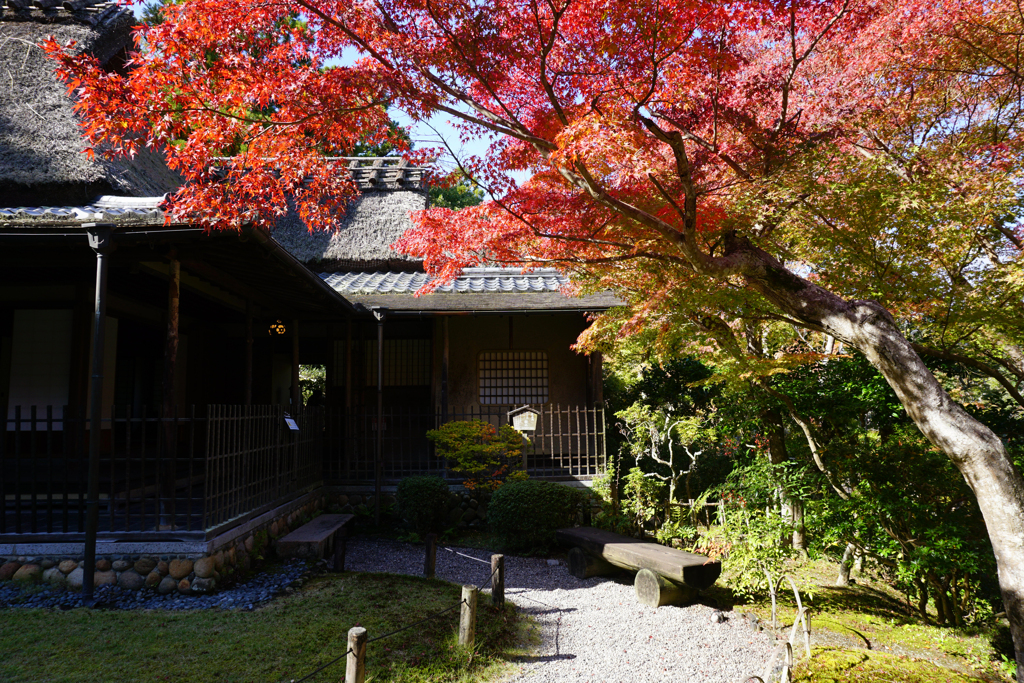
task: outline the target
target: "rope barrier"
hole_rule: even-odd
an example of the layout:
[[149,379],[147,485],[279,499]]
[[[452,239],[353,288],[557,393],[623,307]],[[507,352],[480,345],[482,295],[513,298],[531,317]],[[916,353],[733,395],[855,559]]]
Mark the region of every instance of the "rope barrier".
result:
[[[387,638],[437,618],[469,603],[464,599],[455,605],[430,615],[416,622],[407,625],[393,631],[367,640],[367,645]],[[353,650],[349,649],[345,653],[325,664],[306,676],[297,681],[293,679],[291,683],[304,683],[350,654]],[[446,547],[440,546],[439,547],[456,555],[489,565],[489,561],[477,558],[458,552]],[[496,566],[491,572],[486,582],[481,586],[481,590],[491,585],[495,576],[501,568]]]
[[[467,603],[467,600],[462,600],[453,606],[430,615],[416,622],[409,624],[391,632],[369,639],[365,642],[368,644],[376,642],[432,620],[456,609]],[[353,651],[350,649],[343,654],[317,669],[303,678],[298,680],[292,680],[291,683],[304,683],[327,668],[336,663]]]
[[446,609],[431,615],[417,622],[407,625],[389,633],[367,640],[367,644],[375,642],[389,637],[413,627],[427,622],[437,617],[459,608],[464,604],[468,604],[464,599],[455,605]]
[[354,651],[352,649],[348,649],[345,653],[325,664],[316,670],[296,682],[293,678],[292,683],[303,683],[309,680],[327,668],[341,660],[341,659],[346,657]]
[[458,552],[446,547],[440,546],[438,547],[449,552],[463,557],[469,559],[489,565],[490,563],[489,561],[467,555],[463,553]]
[[486,582],[482,585],[480,589],[482,590],[487,587],[492,583],[494,577],[499,571],[500,567],[495,567]]

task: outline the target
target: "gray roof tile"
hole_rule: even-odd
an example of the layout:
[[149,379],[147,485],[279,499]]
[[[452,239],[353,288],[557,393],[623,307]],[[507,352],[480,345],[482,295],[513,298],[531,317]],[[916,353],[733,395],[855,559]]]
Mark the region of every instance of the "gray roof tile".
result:
[[[439,285],[434,291],[442,293],[488,293],[493,292],[518,293],[560,292],[562,287],[569,284],[569,280],[554,269],[540,269],[525,273],[517,268],[466,268],[460,276],[450,283]],[[347,273],[322,273],[321,277],[336,290],[344,295],[349,294],[413,294],[429,282],[429,276],[423,273],[381,272],[368,273],[351,272]]]
[[154,223],[162,223],[165,216],[159,205],[164,201],[164,197],[133,197],[101,196],[88,205],[55,207],[0,207],[0,221],[35,223],[79,221],[124,221]]
[[606,292],[575,298],[566,296],[561,289],[570,282],[554,269],[540,269],[524,274],[519,268],[467,268],[456,280],[439,286],[430,294],[417,297],[414,293],[430,280],[425,273],[391,272],[374,272],[321,273],[320,277],[349,301],[368,307],[381,306],[396,312],[472,312],[479,313],[517,311],[528,312],[535,311],[558,312],[600,311],[622,304],[612,293]]

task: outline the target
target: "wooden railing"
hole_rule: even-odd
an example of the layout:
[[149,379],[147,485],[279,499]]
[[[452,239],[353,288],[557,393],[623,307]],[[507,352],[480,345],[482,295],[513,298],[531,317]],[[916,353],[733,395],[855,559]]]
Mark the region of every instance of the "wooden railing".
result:
[[[323,409],[310,409],[295,418],[299,431],[289,430],[281,406],[209,406],[166,418],[155,415],[148,409],[114,408],[101,424],[100,481],[100,532],[132,535],[161,531],[201,534],[286,500],[290,496],[322,481]],[[0,435],[0,534],[82,534],[85,527],[85,504],[88,475],[88,420],[68,413],[66,409],[14,407],[6,423],[6,431]]]
[[[228,527],[323,483],[373,482],[378,418],[376,410],[307,409],[295,417],[297,432],[287,427],[282,406],[210,406],[163,418],[150,409],[114,408],[101,423],[100,482],[100,532],[127,538],[167,531],[198,538]],[[82,534],[85,529],[89,420],[68,413],[66,409],[14,407],[5,422],[6,430],[0,434],[0,534]],[[525,468],[533,477],[586,478],[602,473],[605,465],[604,414],[602,407],[535,405],[540,414],[537,427],[524,451]],[[447,414],[388,408],[381,423],[383,476],[391,481],[413,474],[434,473],[457,481],[424,434],[447,421],[477,419],[498,425],[507,423],[508,406],[466,410],[448,409]]]
[[[524,449],[525,466],[530,476],[558,478],[587,478],[603,473],[605,465],[605,418],[603,407],[546,404],[532,407],[540,413],[536,431],[527,434],[531,442]],[[464,409],[451,408],[446,413],[413,409],[384,408],[382,424],[382,474],[389,481],[416,474],[434,474],[447,477],[453,476],[443,458],[439,457],[424,434],[446,422],[458,420],[481,420],[497,426],[508,423],[509,406],[489,406]],[[328,408],[325,462],[325,478],[332,482],[356,482],[373,480],[378,417],[375,406],[350,410]]]
[[271,506],[290,495],[322,481],[322,442],[324,430],[324,409],[310,409],[292,418],[298,430],[292,430],[285,420],[285,414],[282,406],[215,406],[208,406],[209,425],[205,461],[206,503],[202,525],[208,530],[243,515],[250,514]]

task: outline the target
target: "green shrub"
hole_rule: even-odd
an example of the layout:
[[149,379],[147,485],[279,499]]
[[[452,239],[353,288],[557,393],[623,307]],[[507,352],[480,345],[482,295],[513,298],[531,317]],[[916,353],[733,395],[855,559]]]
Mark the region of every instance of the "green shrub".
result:
[[488,521],[493,531],[498,534],[505,548],[512,550],[544,550],[555,543],[554,533],[556,529],[572,526],[575,522],[581,506],[586,499],[586,494],[578,489],[550,482],[527,480],[506,483],[495,492],[488,507]]
[[397,497],[400,515],[412,525],[416,532],[422,535],[441,532],[446,519],[449,488],[443,479],[435,476],[411,476],[401,480],[397,489]]

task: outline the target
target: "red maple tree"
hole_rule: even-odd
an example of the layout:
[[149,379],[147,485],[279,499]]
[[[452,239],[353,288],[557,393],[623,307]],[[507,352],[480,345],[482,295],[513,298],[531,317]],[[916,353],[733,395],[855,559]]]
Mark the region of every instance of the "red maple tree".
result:
[[[396,247],[422,257],[443,279],[474,263],[553,264],[577,274],[590,287],[612,287],[634,303],[632,324],[682,324],[740,356],[743,326],[775,320],[824,334],[859,349],[889,382],[920,430],[952,459],[975,491],[989,530],[1024,681],[1024,482],[999,438],[952,399],[922,361],[919,350],[975,363],[1012,390],[1007,373],[1024,382],[1021,251],[1024,236],[1016,221],[1020,168],[1021,75],[1015,47],[1024,33],[1014,2],[954,0],[937,9],[918,0],[501,0],[481,4],[462,0],[294,0],[273,4],[244,0],[191,0],[168,8],[166,24],[140,31],[141,52],[127,77],[107,73],[50,45],[77,96],[93,143],[131,152],[139,144],[170,145],[170,161],[192,181],[178,196],[178,210],[217,225],[270,220],[293,191],[313,226],[327,226],[329,211],[353,191],[324,156],[385,132],[384,99],[420,118],[441,111],[461,122],[466,136],[492,136],[486,158],[463,160],[463,171],[494,191],[497,199],[465,210],[429,209]],[[940,329],[938,348],[911,344],[905,331]],[[353,67],[324,66],[353,45],[364,57]],[[525,168],[533,175],[517,187],[507,172]]]

